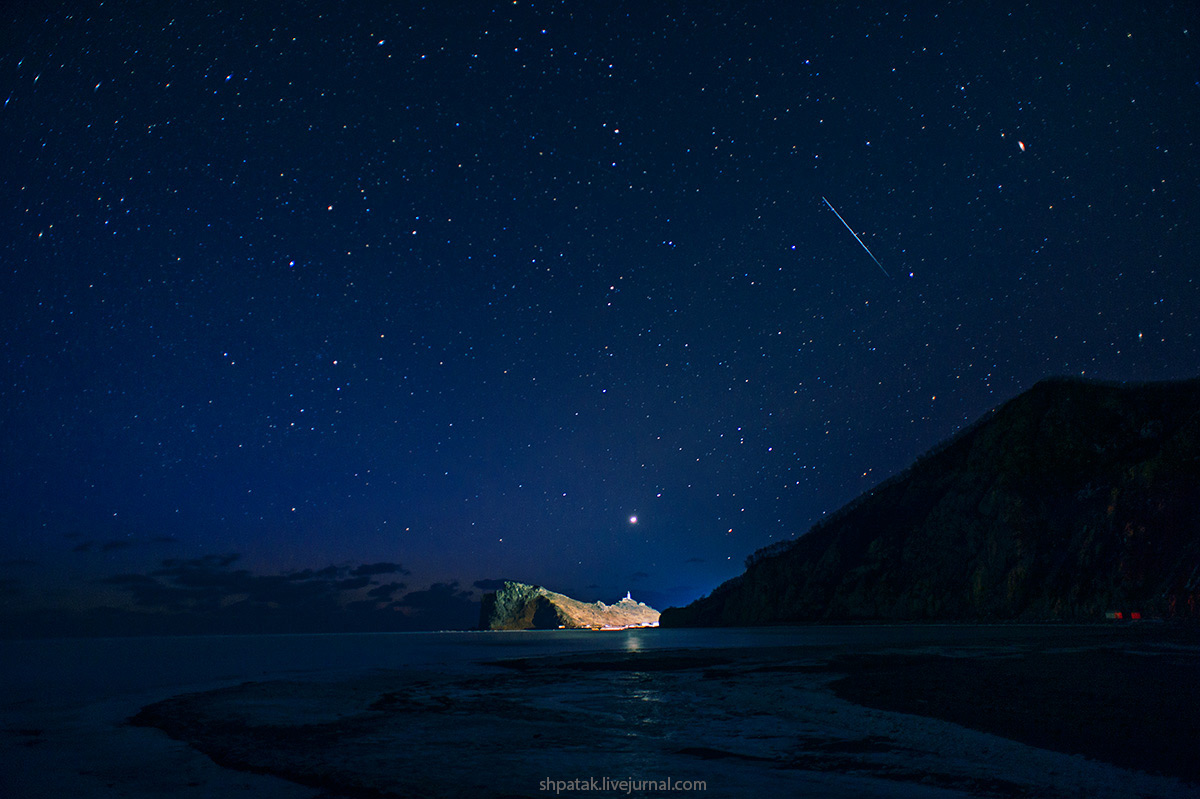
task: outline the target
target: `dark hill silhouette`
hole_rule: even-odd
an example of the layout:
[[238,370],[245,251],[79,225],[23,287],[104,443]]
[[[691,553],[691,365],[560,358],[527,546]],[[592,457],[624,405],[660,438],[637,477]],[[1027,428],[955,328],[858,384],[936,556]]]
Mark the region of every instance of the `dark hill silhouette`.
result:
[[661,626],[719,626],[867,620],[1042,620],[1097,621],[1114,611],[1162,618],[1200,620],[1200,380],[1123,386],[1060,378],[1043,381],[996,410],[795,540],[763,549],[748,558],[746,572],[684,608],[669,608],[662,613]]

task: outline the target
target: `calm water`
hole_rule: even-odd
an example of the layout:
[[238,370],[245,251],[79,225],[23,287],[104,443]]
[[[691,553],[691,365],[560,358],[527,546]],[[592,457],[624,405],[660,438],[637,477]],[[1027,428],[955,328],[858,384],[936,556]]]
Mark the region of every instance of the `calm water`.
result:
[[463,632],[324,635],[218,636],[0,641],[0,683],[6,688],[2,707],[49,703],[55,705],[95,701],[132,693],[193,690],[198,686],[231,681],[330,676],[365,670],[460,664],[494,659],[602,651],[634,651],[655,649],[790,646],[852,650],[894,646],[908,648],[925,645],[1009,643],[1021,641],[1071,640],[1123,634],[1119,628],[1042,626],[952,626],[931,625],[776,628],[692,629],[646,629],[601,632],[575,631]]

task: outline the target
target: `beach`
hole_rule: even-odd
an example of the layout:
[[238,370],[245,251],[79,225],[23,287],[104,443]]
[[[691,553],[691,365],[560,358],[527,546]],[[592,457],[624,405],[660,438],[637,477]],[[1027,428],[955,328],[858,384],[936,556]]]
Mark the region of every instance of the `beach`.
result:
[[[274,666],[261,659],[253,672],[144,691],[127,690],[76,714],[68,732],[50,725],[24,739],[7,723],[7,756],[22,746],[73,775],[28,774],[19,796],[45,796],[72,784],[77,793],[134,797],[226,795],[297,797],[527,797],[570,794],[649,795],[689,792],[751,797],[770,792],[809,797],[891,796],[896,797],[1028,796],[1191,797],[1200,793],[1187,753],[1197,708],[1192,676],[1200,663],[1200,644],[1191,632],[1152,628],[1001,626],[867,626],[737,630],[460,634],[409,638],[330,636],[282,641],[221,641],[220,647],[284,648]],[[23,730],[34,730],[28,704]]]

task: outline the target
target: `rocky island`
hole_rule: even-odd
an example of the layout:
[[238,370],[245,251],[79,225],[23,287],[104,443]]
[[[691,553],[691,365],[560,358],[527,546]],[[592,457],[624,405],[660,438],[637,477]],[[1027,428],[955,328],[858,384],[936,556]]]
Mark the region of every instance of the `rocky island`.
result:
[[869,491],[798,538],[762,549],[748,558],[746,571],[688,606],[663,611],[662,626],[734,626],[844,621],[1095,621],[1142,619],[1200,620],[1200,380],[1125,386],[1061,378],[1043,381],[993,411],[917,461],[912,467]]
[[658,611],[632,599],[630,594],[611,606],[601,602],[585,603],[535,585],[508,581],[497,592],[486,594],[482,599],[480,629],[488,630],[563,629],[621,629],[657,626],[660,615]]

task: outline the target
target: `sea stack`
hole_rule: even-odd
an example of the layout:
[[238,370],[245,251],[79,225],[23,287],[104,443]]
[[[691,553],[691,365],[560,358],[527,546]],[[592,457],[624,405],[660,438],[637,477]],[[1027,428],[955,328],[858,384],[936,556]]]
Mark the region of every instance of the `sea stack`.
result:
[[658,626],[660,612],[634,599],[629,595],[610,606],[602,602],[585,603],[535,585],[508,581],[497,592],[486,594],[482,599],[480,629],[487,630],[564,629],[620,629]]

